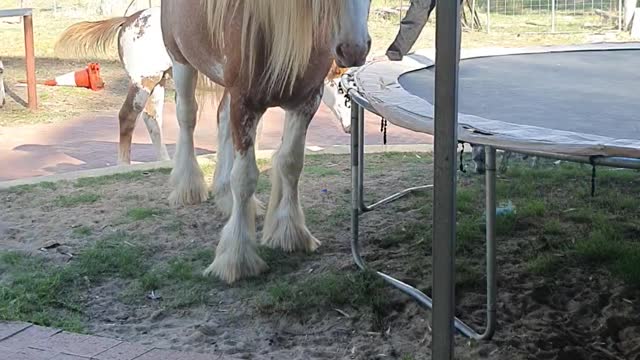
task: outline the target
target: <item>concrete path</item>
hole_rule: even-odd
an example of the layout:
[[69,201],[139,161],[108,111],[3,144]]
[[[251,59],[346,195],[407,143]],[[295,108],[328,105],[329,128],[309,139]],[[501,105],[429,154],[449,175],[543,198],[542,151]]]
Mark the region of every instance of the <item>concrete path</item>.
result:
[[[117,112],[80,117],[58,124],[49,124],[4,128],[0,128],[0,181],[12,180],[47,175],[60,174],[80,170],[103,168],[115,165],[117,158],[118,130]],[[307,136],[307,149],[326,148],[336,145],[348,145],[351,137],[344,132],[329,109],[323,104],[312,123]],[[195,141],[199,154],[213,153],[216,147],[215,113],[213,109],[204,109],[204,121],[199,122],[196,128]],[[276,149],[280,143],[284,114],[281,109],[271,109],[264,117],[263,137],[260,146],[261,150]],[[144,124],[140,119],[134,135],[134,145],[132,149],[132,158],[134,162],[148,162],[157,160]],[[388,125],[388,145],[417,144],[432,144],[432,137]],[[170,154],[173,155],[178,133],[178,126],[175,117],[175,103],[167,102],[165,108],[164,131]],[[380,118],[367,113],[366,120],[366,145],[380,145],[384,141],[380,132]]]
[[0,360],[151,360],[230,360],[235,358],[223,356],[219,354],[208,354],[180,352],[135,344],[103,337],[75,334],[51,328],[47,328],[26,323],[16,322],[0,322]]

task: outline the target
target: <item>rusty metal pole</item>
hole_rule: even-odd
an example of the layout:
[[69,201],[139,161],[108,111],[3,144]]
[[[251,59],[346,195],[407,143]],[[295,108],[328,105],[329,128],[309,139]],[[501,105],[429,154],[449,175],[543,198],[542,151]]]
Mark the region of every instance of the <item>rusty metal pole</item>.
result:
[[35,59],[33,25],[32,15],[31,14],[23,16],[24,29],[25,51],[25,57],[28,93],[28,108],[31,110],[35,110],[38,108],[38,104],[36,86]]

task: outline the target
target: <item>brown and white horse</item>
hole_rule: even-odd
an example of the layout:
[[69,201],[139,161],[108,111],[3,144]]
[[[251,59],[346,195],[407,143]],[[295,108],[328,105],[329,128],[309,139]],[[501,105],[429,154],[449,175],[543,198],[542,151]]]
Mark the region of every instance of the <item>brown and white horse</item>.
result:
[[231,216],[223,229],[214,260],[204,273],[215,275],[230,283],[242,278],[262,273],[268,267],[256,252],[255,204],[254,195],[259,174],[254,151],[256,128],[263,113],[270,107],[282,107],[286,113],[281,147],[273,157],[272,189],[264,224],[262,244],[287,251],[313,251],[321,244],[307,229],[299,199],[298,184],[304,161],[305,138],[308,126],[319,106],[322,97],[324,81],[334,58],[339,66],[344,68],[363,65],[370,50],[371,41],[367,24],[371,0],[274,0],[270,1],[224,0],[184,0],[161,2],[163,39],[172,60],[180,135],[172,178],[174,189],[169,199],[175,204],[199,203],[208,197],[202,173],[196,161],[193,138],[197,109],[195,93],[199,73],[225,89],[218,110],[218,160],[214,177],[216,203]]
[[[255,159],[254,145],[257,125],[262,115],[269,107],[282,107],[286,113],[282,145],[273,158],[272,189],[261,241],[264,245],[289,251],[313,251],[321,244],[307,229],[299,198],[298,183],[303,166],[306,131],[322,99],[325,82],[333,60],[342,68],[363,65],[370,49],[371,40],[367,28],[370,0],[184,0],[162,2],[161,9],[162,38],[166,47],[176,91],[177,115],[180,133],[171,182],[174,188],[168,200],[175,205],[196,204],[206,200],[208,195],[202,172],[196,160],[193,139],[197,113],[196,88],[200,78],[212,88],[220,88],[221,98],[218,111],[218,159],[214,177],[214,192],[217,206],[230,216],[222,231],[215,258],[204,273],[217,276],[229,283],[264,272],[267,266],[257,253],[255,220],[257,204],[254,195],[259,174]],[[147,98],[156,92],[167,72],[146,74],[146,86],[140,82]],[[148,52],[144,58],[139,59],[141,67],[150,69],[146,61],[166,62],[166,58]],[[131,91],[127,100],[142,111],[145,103]],[[97,36],[106,36],[126,22],[118,20],[120,25],[105,25]],[[136,31],[134,26],[132,35],[140,40],[145,31]],[[139,18],[139,25],[145,21]]]
[[[129,164],[131,160],[131,145],[133,132],[141,113],[152,142],[158,160],[169,160],[169,155],[162,136],[162,130],[165,83],[171,72],[172,64],[162,39],[162,34],[159,7],[152,7],[127,16],[89,22],[81,22],[71,25],[60,37],[55,47],[59,54],[83,56],[104,53],[117,38],[120,60],[130,80],[128,95],[119,112],[120,134],[118,156],[118,164]],[[347,133],[350,127],[350,110],[343,95],[338,88],[339,77],[347,70],[338,68],[335,61],[325,81],[323,101],[339,121]]]

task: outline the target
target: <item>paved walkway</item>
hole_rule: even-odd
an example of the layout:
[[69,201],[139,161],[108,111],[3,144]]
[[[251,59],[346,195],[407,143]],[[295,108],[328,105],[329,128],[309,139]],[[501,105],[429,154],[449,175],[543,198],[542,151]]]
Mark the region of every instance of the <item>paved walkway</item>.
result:
[[[19,179],[37,176],[59,174],[74,171],[101,168],[115,165],[117,159],[118,127],[117,112],[75,118],[60,124],[46,124],[6,128],[0,128],[0,181]],[[331,112],[323,104],[311,125],[307,137],[307,146],[311,149],[317,147],[326,148],[336,145],[349,145],[350,137],[342,129]],[[196,127],[195,142],[199,154],[213,153],[216,148],[215,114],[213,109],[205,109],[204,114],[206,121],[200,121]],[[264,117],[263,137],[259,147],[263,150],[276,149],[280,143],[284,114],[281,109],[270,109]],[[140,119],[134,135],[134,144],[132,148],[132,161],[137,162],[148,162],[157,160],[144,124]],[[396,145],[422,143],[432,143],[431,137],[388,125],[388,144]],[[175,117],[175,103],[167,102],[165,108],[164,131],[170,154],[173,155],[178,133],[178,126]],[[382,145],[382,136],[380,132],[380,119],[369,113],[366,119],[366,144]]]
[[8,322],[0,322],[0,360],[135,360],[229,360],[235,358],[229,357],[224,357],[220,354],[208,354],[180,352],[135,344],[108,338],[93,336],[73,334],[56,329],[42,327],[26,323]]

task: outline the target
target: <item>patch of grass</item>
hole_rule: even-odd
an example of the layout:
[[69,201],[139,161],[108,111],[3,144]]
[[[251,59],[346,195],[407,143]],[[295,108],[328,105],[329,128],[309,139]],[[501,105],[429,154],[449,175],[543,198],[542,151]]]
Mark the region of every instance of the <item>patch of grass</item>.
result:
[[341,227],[350,220],[350,208],[345,204],[343,204],[333,208],[321,209],[317,207],[315,208],[304,208],[305,217],[308,227],[312,228],[327,227],[335,228],[336,227]]
[[311,176],[315,178],[321,178],[335,176],[339,176],[342,174],[334,168],[329,167],[320,165],[313,165],[311,166],[305,166],[304,171],[304,175]]
[[633,246],[629,246],[624,256],[616,260],[616,261],[611,267],[613,272],[623,279],[626,283],[632,284],[636,286],[640,286],[640,247],[636,244]]
[[594,222],[594,218],[599,215],[592,209],[582,208],[572,210],[564,213],[563,215],[565,219],[577,224],[590,224]]
[[517,215],[512,213],[513,214],[507,214],[496,217],[496,236],[508,236],[513,235],[516,231],[517,219]]
[[34,191],[38,189],[55,190],[59,187],[55,182],[50,182],[44,181],[46,182],[41,182],[33,184],[15,186],[4,190],[0,190],[0,192],[7,192],[13,194],[20,195],[28,193]]
[[159,216],[165,213],[166,211],[162,209],[142,208],[133,208],[128,210],[126,216],[134,221],[140,221],[145,220],[152,217]]
[[479,286],[483,284],[483,280],[484,274],[471,264],[465,261],[459,261],[456,266],[456,285],[461,288],[474,288]]
[[597,229],[592,231],[588,239],[577,242],[575,249],[580,257],[588,262],[599,263],[604,263],[613,261],[621,256],[624,256],[624,248],[623,243],[617,234],[609,229]]
[[119,233],[100,241],[76,255],[76,260],[70,268],[74,272],[79,276],[84,276],[95,279],[100,279],[106,276],[117,276],[123,278],[134,278],[145,272],[147,265],[140,259],[144,259],[145,251],[140,246],[132,245],[129,241],[125,242],[128,237],[123,233]]
[[525,217],[544,217],[546,210],[546,206],[544,200],[534,199],[529,199],[518,208],[518,215]]
[[622,193],[616,189],[617,190],[605,191],[600,193],[596,193],[593,203],[599,208],[613,213],[621,211],[632,211],[638,209],[640,206],[640,201],[634,196],[630,196],[626,193]]
[[543,226],[543,230],[544,234],[553,236],[557,235],[561,235],[565,233],[565,231],[561,222],[557,219],[553,219],[546,221]]
[[14,252],[0,254],[0,320],[14,320],[32,322],[39,325],[57,327],[69,331],[82,332],[84,319],[83,300],[88,287],[99,283],[105,279],[114,277],[131,278],[145,272],[144,252],[141,248],[121,243],[126,237],[123,233],[104,239],[77,254],[72,261],[65,265],[56,265],[43,258]]
[[203,164],[200,164],[200,167],[204,175],[205,179],[210,178],[208,179],[212,178],[213,175],[215,170],[215,166],[216,166],[214,162],[207,162]]
[[73,207],[78,206],[84,204],[91,204],[96,202],[100,199],[100,195],[93,193],[81,193],[83,194],[71,195],[62,195],[57,197],[54,201],[55,205],[62,207]]
[[182,234],[184,224],[178,219],[174,219],[164,226],[164,231],[175,233]]
[[161,168],[159,169],[154,169],[146,171],[133,171],[129,172],[97,177],[80,178],[75,182],[74,186],[79,188],[90,187],[98,187],[119,182],[128,182],[141,180],[153,174],[170,174],[171,170],[170,168]]
[[461,213],[465,215],[472,214],[476,214],[478,204],[480,199],[479,198],[480,194],[477,188],[462,188],[457,191],[457,210]]
[[73,227],[72,234],[76,237],[86,237],[92,234],[92,230],[90,227],[86,226],[83,226],[85,225],[74,228]]
[[256,163],[259,169],[264,170],[271,166],[271,159],[259,158],[261,159],[256,159]]
[[459,219],[456,230],[456,246],[458,250],[466,251],[467,250],[471,251],[475,247],[475,243],[480,240],[484,239],[484,225],[475,218],[468,218],[464,219]]
[[209,293],[221,283],[213,278],[203,276],[202,272],[214,259],[214,250],[196,250],[189,254],[171,259],[166,263],[150,269],[137,279],[124,296],[130,302],[136,303],[145,299],[144,295],[153,290],[163,298],[163,306],[173,309],[185,308],[198,304],[209,304],[216,301]]
[[531,272],[535,274],[542,275],[551,275],[555,273],[559,270],[562,263],[562,259],[555,255],[546,253],[538,256],[527,263],[527,269]]
[[277,270],[278,273],[287,273],[292,272],[300,268],[301,264],[306,260],[308,261],[310,255],[302,253],[301,254],[291,253],[286,253],[280,250],[262,246],[258,248],[258,254],[269,266],[272,271]]
[[396,226],[393,230],[381,234],[381,238],[378,243],[381,248],[385,249],[404,244],[409,244],[431,239],[431,225],[427,222],[411,222],[400,226]]
[[367,311],[372,311],[379,316],[383,316],[386,312],[389,302],[385,284],[375,274],[366,272],[350,273],[327,272],[310,277],[307,277],[300,281],[294,282],[281,281],[267,288],[265,294],[258,301],[258,309],[267,313],[289,313],[298,314],[305,313],[313,309],[330,309],[336,307],[350,306],[356,308],[363,308]]
[[591,264],[607,266],[613,273],[628,283],[636,286],[640,286],[640,244],[635,241],[625,241],[616,230],[613,226],[606,228],[600,228],[592,231],[589,238],[578,242],[575,247],[575,251],[579,258]]
[[0,279],[0,321],[22,321],[31,322],[39,325],[55,327],[70,331],[80,332],[84,330],[82,313],[79,306],[77,297],[66,289],[66,285],[74,280],[65,272],[60,269],[48,265],[44,260],[18,253],[5,253],[0,256],[0,273],[4,274]]
[[256,193],[259,194],[269,194],[271,190],[271,182],[269,177],[265,174],[261,174],[258,179],[258,180],[256,188]]

